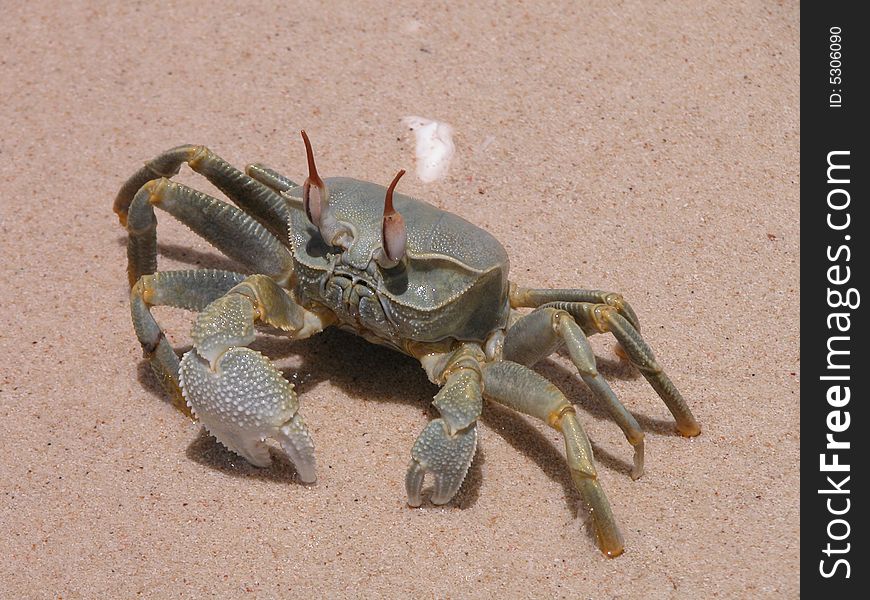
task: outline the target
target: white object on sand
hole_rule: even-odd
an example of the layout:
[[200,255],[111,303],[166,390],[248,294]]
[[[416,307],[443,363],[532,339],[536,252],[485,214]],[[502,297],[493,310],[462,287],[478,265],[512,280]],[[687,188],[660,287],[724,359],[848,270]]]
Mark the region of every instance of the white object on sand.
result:
[[415,116],[411,116],[403,118],[403,123],[415,132],[416,142],[415,152],[417,161],[416,172],[420,180],[427,183],[437,180],[446,174],[455,151],[455,147],[452,140],[453,129],[449,124]]

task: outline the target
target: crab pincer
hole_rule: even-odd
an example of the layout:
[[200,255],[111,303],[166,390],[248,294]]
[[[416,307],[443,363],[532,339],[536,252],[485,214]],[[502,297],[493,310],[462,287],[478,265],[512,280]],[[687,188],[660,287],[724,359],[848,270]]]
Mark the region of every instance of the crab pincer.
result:
[[482,393],[479,370],[472,368],[458,368],[447,377],[444,386],[435,397],[433,404],[441,414],[441,418],[432,420],[418,437],[411,451],[412,459],[406,475],[406,488],[409,506],[417,507],[422,504],[422,487],[425,474],[430,472],[434,478],[434,489],[430,498],[433,504],[445,504],[455,496],[465,478],[473,458],[477,443],[476,421],[482,410]]
[[182,392],[195,417],[225,446],[259,467],[269,466],[271,459],[266,439],[274,439],[295,466],[301,480],[308,484],[316,480],[314,446],[298,408],[298,401],[293,387],[264,355],[245,346],[255,339],[254,323],[256,319],[289,332],[301,332],[305,326],[305,315],[270,278],[253,276],[247,279],[207,306],[196,320],[192,333],[194,348],[186,353],[180,362],[179,377]]

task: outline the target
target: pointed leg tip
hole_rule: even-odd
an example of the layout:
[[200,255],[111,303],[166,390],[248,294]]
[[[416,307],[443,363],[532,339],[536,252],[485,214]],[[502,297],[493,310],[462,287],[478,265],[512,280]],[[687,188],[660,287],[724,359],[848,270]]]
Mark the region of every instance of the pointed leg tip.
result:
[[632,470],[630,474],[632,480],[638,480],[644,473],[644,443],[642,438],[639,443],[634,446],[635,450]]
[[616,528],[611,530],[599,531],[598,536],[599,547],[601,551],[607,558],[611,559],[616,558],[623,554],[625,547],[624,541],[620,532]]
[[681,436],[689,438],[696,437],[701,433],[701,429],[699,424],[695,422],[689,422],[691,423],[679,424],[677,425],[677,429]]

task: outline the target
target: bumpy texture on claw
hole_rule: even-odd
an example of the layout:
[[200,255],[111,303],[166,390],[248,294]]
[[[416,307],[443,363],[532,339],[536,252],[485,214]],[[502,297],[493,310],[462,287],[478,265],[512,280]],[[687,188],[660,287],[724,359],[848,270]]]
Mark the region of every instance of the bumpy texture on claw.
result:
[[477,445],[477,431],[474,425],[452,436],[447,432],[447,425],[443,419],[432,420],[420,435],[412,448],[412,460],[406,476],[406,489],[408,496],[408,504],[415,508],[422,504],[422,486],[425,473],[430,471],[434,476],[434,489],[430,498],[432,503],[440,505],[449,502],[458,491],[469,469]]
[[477,365],[478,349],[464,347],[457,350],[447,362],[439,377],[447,377],[443,387],[435,397],[433,404],[443,416],[430,422],[417,439],[411,451],[412,459],[406,475],[406,488],[409,506],[417,507],[422,504],[422,489],[424,477],[427,472],[432,473],[436,482],[430,500],[435,504],[444,504],[450,501],[460,488],[472,462],[477,442],[476,421],[482,410],[482,392],[481,375]]
[[301,480],[309,484],[316,480],[313,442],[301,418],[297,413],[298,405],[293,387],[262,354],[248,348],[234,347],[219,356],[213,371],[208,361],[192,350],[185,354],[180,364],[180,377],[182,390],[189,406],[195,415],[218,441],[256,466],[265,467],[271,463],[268,447],[263,441],[268,438],[276,440],[294,464]]

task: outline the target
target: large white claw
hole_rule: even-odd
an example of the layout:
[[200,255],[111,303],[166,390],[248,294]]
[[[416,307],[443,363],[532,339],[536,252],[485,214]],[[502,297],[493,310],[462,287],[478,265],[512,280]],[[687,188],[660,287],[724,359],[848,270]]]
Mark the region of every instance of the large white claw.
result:
[[186,353],[181,361],[179,373],[181,388],[188,405],[199,420],[218,441],[256,466],[263,467],[270,466],[271,460],[265,439],[275,439],[296,468],[301,480],[308,483],[316,481],[314,445],[298,410],[298,403],[293,387],[263,355],[252,349],[237,346],[229,349],[214,360],[214,370],[208,361],[200,356],[195,349]]

